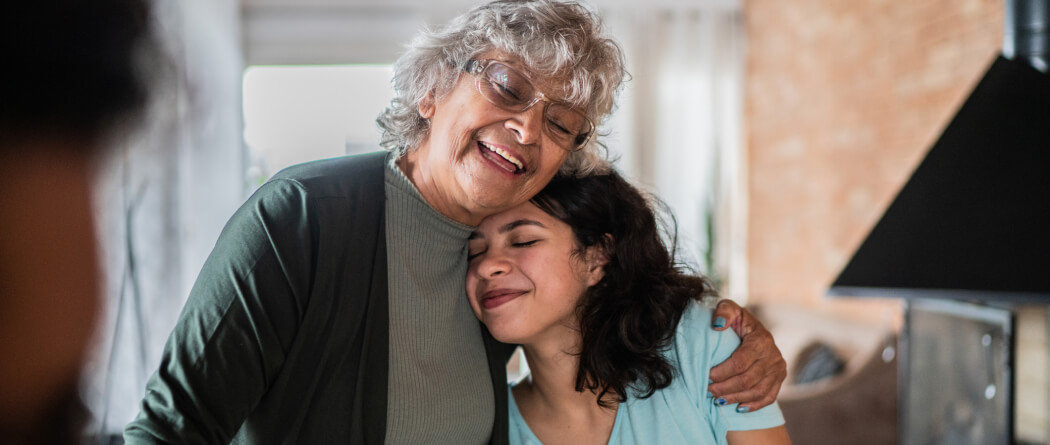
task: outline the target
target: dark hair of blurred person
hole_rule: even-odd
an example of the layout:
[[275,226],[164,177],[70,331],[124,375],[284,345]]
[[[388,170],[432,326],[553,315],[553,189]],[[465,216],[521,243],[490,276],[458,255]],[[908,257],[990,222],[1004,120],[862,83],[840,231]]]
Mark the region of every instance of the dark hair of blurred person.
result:
[[143,72],[156,48],[152,35],[149,0],[21,0],[0,2],[0,158],[0,385],[0,444],[77,443],[84,415],[76,387],[100,307],[100,289],[91,200],[91,161],[118,129],[134,122],[146,104],[147,90]]

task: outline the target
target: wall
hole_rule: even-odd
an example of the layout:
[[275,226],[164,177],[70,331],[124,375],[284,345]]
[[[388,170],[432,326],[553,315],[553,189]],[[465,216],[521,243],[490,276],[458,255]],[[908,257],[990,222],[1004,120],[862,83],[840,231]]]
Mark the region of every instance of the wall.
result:
[[1015,388],[1024,388],[1015,392],[1014,414],[1015,418],[1015,432],[1019,443],[1050,443],[1050,374],[1047,370],[1050,365],[1050,310],[1044,305],[1032,305],[1019,308],[1015,314]]
[[832,300],[822,295],[887,206],[1001,48],[1004,4],[1002,0],[929,0],[913,1],[861,0],[846,2],[830,0],[745,0],[744,5],[748,43],[745,122],[749,161],[749,188],[748,279],[752,303],[774,301],[794,304],[862,321],[899,327],[901,310],[897,300]]

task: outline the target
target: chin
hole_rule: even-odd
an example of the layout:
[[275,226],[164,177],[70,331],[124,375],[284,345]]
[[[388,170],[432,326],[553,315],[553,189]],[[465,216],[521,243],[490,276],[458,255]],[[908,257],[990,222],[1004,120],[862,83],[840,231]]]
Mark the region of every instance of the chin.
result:
[[502,343],[513,344],[521,344],[526,337],[520,331],[520,330],[508,325],[497,322],[485,322],[486,326],[493,337],[498,341]]
[[490,332],[494,338],[498,341],[502,343],[513,344],[519,344],[519,336],[515,335],[511,333],[505,332],[498,329],[494,329],[490,328]]
[[498,213],[512,208],[526,201],[518,196],[518,188],[512,188],[505,190],[499,187],[490,186],[486,188],[479,185],[475,190],[474,197],[474,202],[480,207],[492,212],[492,214]]

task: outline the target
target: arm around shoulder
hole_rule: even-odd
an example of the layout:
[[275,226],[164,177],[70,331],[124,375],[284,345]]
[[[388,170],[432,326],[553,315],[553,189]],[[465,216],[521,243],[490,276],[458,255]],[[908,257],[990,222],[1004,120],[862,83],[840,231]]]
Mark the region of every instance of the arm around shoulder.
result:
[[775,401],[781,385],[786,377],[786,364],[770,333],[753,314],[729,300],[722,300],[715,311],[715,322],[713,327],[717,330],[732,328],[742,340],[740,346],[728,359],[712,369],[711,376],[713,383],[707,388],[710,392],[726,400],[729,404],[738,403],[754,411],[769,405]]

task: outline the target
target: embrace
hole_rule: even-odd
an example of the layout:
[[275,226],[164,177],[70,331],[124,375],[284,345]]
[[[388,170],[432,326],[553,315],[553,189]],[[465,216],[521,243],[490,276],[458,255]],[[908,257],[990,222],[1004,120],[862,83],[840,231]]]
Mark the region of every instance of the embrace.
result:
[[[283,170],[262,186],[230,219],[202,270],[146,390],[139,415],[124,431],[126,443],[454,443],[789,443],[775,399],[786,367],[768,332],[745,310],[728,301],[711,310],[695,302],[712,291],[704,279],[678,270],[658,234],[651,205],[601,156],[597,126],[609,115],[626,74],[621,50],[604,32],[596,13],[576,3],[551,0],[501,0],[476,7],[437,30],[421,32],[395,64],[396,97],[378,119],[386,152],[312,162]],[[518,343],[523,346],[532,374],[508,390],[505,363]]]

